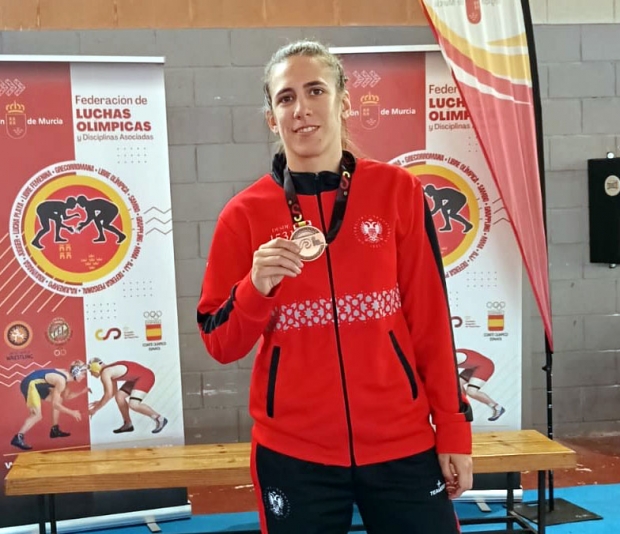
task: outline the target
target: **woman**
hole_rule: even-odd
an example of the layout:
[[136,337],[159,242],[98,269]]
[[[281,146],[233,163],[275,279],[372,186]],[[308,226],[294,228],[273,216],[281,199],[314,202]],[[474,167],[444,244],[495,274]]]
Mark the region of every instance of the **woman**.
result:
[[198,324],[209,354],[224,364],[242,358],[260,341],[251,380],[250,411],[254,420],[252,468],[263,534],[340,534],[348,531],[355,502],[369,534],[456,534],[458,528],[448,493],[455,498],[472,485],[470,409],[459,387],[441,260],[420,182],[400,167],[354,157],[346,149],[346,119],[351,109],[342,64],[319,43],[303,41],[278,50],[265,68],[266,117],[269,128],[280,138],[283,149],[273,160],[273,171],[233,198],[221,212],[214,234],[198,306]]

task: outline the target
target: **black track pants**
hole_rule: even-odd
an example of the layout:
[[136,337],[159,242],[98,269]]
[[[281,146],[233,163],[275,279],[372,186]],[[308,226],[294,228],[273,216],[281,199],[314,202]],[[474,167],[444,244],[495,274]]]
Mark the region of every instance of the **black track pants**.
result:
[[252,469],[256,493],[259,499],[262,534],[346,534],[351,524],[354,503],[358,507],[368,534],[457,534],[460,529],[447,492],[435,451],[431,450],[409,457],[367,466],[341,467],[312,463],[296,459],[255,444],[253,448]]

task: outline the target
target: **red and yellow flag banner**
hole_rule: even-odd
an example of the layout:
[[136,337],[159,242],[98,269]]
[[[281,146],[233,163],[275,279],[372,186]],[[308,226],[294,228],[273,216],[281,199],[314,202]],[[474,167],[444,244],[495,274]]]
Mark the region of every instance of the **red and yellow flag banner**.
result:
[[463,98],[482,149],[509,216],[543,321],[549,345],[552,349],[552,331],[548,273],[548,265],[541,180],[543,176],[539,97],[531,19],[527,0],[520,2],[512,0],[467,0],[463,3],[449,0],[420,0],[427,17]]

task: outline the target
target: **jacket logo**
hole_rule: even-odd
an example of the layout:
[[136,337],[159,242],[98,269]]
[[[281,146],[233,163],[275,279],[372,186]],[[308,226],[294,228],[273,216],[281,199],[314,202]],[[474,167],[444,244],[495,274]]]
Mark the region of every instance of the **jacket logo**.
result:
[[359,219],[355,225],[354,230],[355,235],[359,242],[369,245],[374,248],[381,246],[386,243],[391,233],[391,230],[387,222],[379,217],[371,216],[369,217],[364,217]]
[[[290,239],[295,229],[290,223],[271,228],[270,234],[270,239],[281,238],[286,239]],[[308,226],[314,226],[311,220],[308,219],[306,222]]]

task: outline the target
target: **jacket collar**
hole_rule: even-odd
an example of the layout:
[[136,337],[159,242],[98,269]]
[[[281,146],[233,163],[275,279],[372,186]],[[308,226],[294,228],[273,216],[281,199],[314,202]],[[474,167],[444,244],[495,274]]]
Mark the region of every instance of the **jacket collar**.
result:
[[[318,173],[302,172],[290,172],[297,194],[308,195],[314,195],[323,192],[336,190],[340,183],[341,174],[328,171],[322,171]],[[281,187],[283,186],[283,177],[287,162],[284,153],[279,152],[274,156],[272,164],[272,171],[271,175],[275,182]],[[347,151],[343,151],[342,163],[345,169],[352,175],[356,166],[355,156]]]

